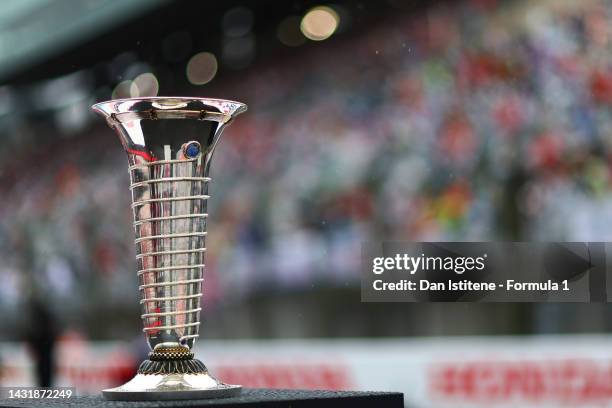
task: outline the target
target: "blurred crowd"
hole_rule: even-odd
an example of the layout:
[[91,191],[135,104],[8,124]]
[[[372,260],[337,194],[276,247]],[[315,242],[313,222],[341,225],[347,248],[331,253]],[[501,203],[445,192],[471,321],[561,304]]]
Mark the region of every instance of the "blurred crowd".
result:
[[[197,90],[199,95],[246,101],[250,110],[227,129],[213,159],[205,296],[208,307],[238,302],[257,291],[288,291],[324,287],[359,287],[360,243],[381,240],[456,241],[527,240],[610,240],[612,236],[612,198],[610,158],[612,151],[612,60],[612,0],[520,2],[472,1],[435,5],[415,14],[394,13],[380,23],[307,48],[289,58],[258,63],[257,71],[246,69]],[[127,165],[118,141],[102,120],[89,114],[81,121],[75,119],[95,98],[88,94],[71,105],[19,121],[5,110],[0,92],[0,111],[4,143],[0,166],[0,311],[16,324],[20,316],[13,311],[28,297],[54,299],[53,307],[74,325],[127,310],[137,314],[136,283]],[[106,325],[92,335],[113,336]],[[181,89],[165,89],[161,82],[162,93],[181,94]]]

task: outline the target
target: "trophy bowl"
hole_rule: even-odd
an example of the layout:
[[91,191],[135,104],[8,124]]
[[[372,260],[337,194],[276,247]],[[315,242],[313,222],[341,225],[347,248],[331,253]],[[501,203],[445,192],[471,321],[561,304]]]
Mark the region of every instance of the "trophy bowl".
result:
[[148,359],[141,363],[136,376],[124,385],[103,391],[104,398],[112,400],[164,400],[214,398],[233,396],[240,393],[242,386],[224,384],[211,375],[204,364],[195,358],[192,349],[199,334],[202,289],[204,278],[208,189],[211,158],[223,130],[239,114],[246,111],[246,105],[238,102],[216,99],[184,97],[152,97],[115,100],[94,104],[92,109],[105,118],[108,124],[118,135],[127,154],[134,223],[137,271],[144,333],[151,350]]

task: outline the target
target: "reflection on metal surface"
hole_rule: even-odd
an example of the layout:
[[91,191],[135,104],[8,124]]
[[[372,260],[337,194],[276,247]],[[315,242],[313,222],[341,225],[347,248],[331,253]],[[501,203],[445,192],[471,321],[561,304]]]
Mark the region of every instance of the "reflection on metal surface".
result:
[[228,385],[224,384],[220,385],[217,379],[207,373],[205,374],[181,374],[159,375],[148,375],[138,374],[129,382],[119,387],[107,390],[103,392],[105,398],[112,400],[168,400],[229,397],[236,395],[240,392],[240,386]]
[[[246,109],[245,105],[237,102],[199,98],[140,98],[111,101],[94,105],[93,109],[104,116],[119,135],[128,156],[135,235],[137,270],[141,300],[143,328],[152,352],[150,359],[141,364],[140,374],[124,386],[104,392],[110,399],[161,399],[165,397],[152,398],[150,393],[184,391],[176,399],[186,398],[184,392],[192,396],[198,390],[200,398],[228,395],[239,391],[240,387],[223,385],[209,375],[204,366],[189,353],[199,333],[205,250],[206,226],[210,160],[223,128],[238,114]],[[142,391],[148,392],[146,396],[136,397]],[[181,366],[190,371],[181,373]]]

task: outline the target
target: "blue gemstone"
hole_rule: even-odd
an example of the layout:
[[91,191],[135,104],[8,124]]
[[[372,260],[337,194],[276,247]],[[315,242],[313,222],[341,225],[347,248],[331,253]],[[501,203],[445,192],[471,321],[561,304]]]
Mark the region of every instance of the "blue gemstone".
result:
[[197,156],[200,152],[200,146],[199,144],[194,142],[186,146],[185,151],[185,155],[190,158],[193,158]]

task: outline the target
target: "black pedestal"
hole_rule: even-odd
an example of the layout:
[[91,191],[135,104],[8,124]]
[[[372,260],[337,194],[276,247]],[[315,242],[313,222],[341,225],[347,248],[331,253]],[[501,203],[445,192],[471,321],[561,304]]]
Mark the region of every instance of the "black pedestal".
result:
[[21,407],[47,407],[51,408],[70,407],[99,408],[151,408],[155,407],[164,408],[195,407],[229,407],[238,406],[242,408],[253,407],[297,408],[314,407],[322,408],[327,407],[378,407],[403,408],[403,393],[379,392],[325,391],[293,390],[265,389],[244,389],[239,397],[207,400],[158,401],[140,401],[136,402],[106,401],[101,396],[75,397],[66,400],[58,399],[54,400],[10,399],[0,400],[0,407],[6,408]]

